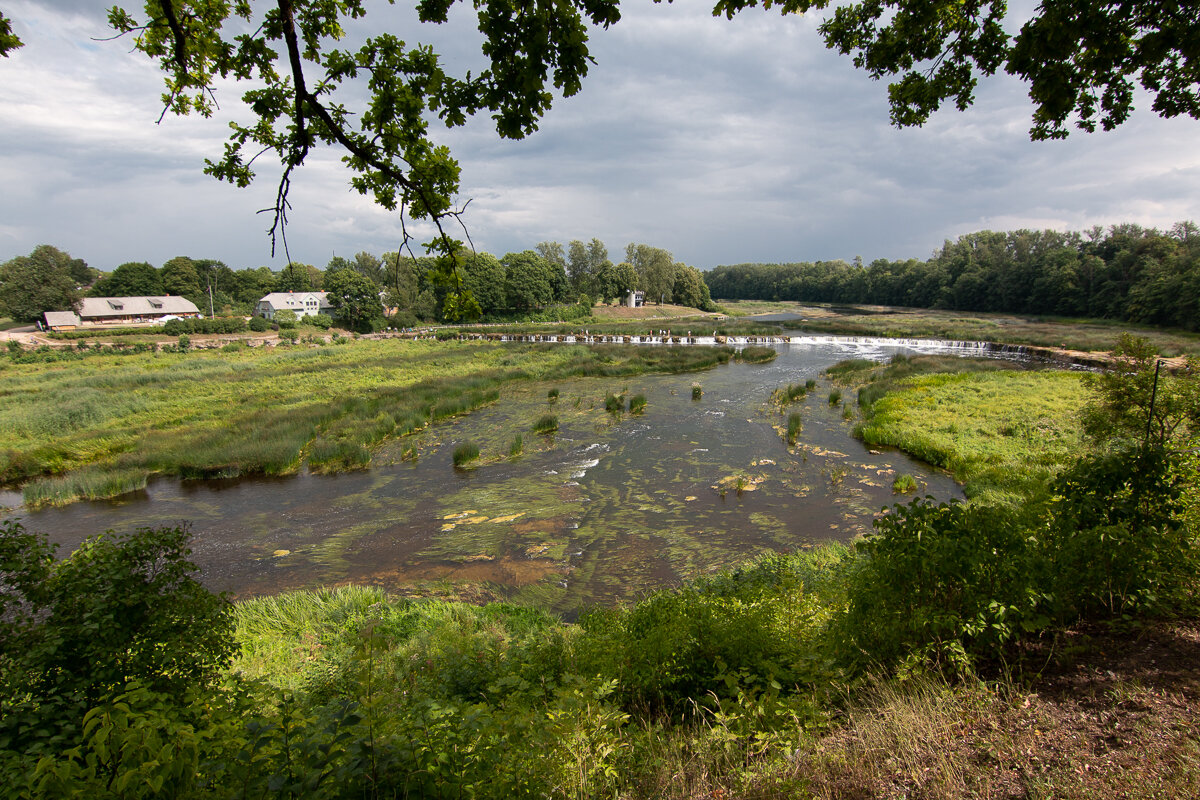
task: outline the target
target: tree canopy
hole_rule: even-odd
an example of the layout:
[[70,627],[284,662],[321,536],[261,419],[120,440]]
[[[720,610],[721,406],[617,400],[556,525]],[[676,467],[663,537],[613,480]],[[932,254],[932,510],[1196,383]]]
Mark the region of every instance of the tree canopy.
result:
[[88,273],[87,264],[50,245],[40,245],[28,256],[18,256],[0,266],[0,313],[18,322],[35,322],[47,311],[64,311],[73,309],[82,297],[77,289],[77,275]]

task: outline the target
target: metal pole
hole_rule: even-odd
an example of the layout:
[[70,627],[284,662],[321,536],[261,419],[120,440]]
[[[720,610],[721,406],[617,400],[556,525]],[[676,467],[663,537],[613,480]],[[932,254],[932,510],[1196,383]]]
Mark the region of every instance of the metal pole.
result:
[[1159,376],[1159,372],[1161,365],[1161,360],[1156,360],[1156,365],[1149,410],[1148,413],[1144,443],[1144,449],[1148,448],[1151,426],[1156,398],[1157,387]]

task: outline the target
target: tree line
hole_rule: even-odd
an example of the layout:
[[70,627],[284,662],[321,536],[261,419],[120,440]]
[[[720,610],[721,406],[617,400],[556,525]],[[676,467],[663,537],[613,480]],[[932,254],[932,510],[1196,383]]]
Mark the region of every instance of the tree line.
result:
[[721,298],[867,304],[988,312],[999,312],[1111,319],[1191,330],[1200,329],[1200,229],[1193,222],[1180,222],[1165,232],[1128,223],[1074,232],[1020,230],[1008,232],[981,231],[948,241],[926,261],[877,259],[864,267],[860,260],[720,266],[704,275],[712,295]]
[[386,311],[401,327],[424,322],[479,318],[494,319],[518,317],[554,305],[582,304],[586,313],[596,299],[606,303],[624,299],[632,290],[644,291],[648,302],[673,303],[704,309],[713,308],[701,271],[676,261],[668,251],[643,244],[628,244],[623,262],[613,265],[604,243],[594,237],[588,244],[574,239],[565,249],[559,242],[541,242],[533,249],[497,257],[487,252],[456,251],[451,270],[447,256],[414,257],[391,251],[379,256],[363,251],[350,258],[335,255],[324,268],[293,261],[277,273],[266,266],[235,270],[219,260],[178,256],[158,267],[146,262],[126,262],[105,274],[55,247],[46,244],[0,265],[0,313],[20,322],[36,322],[45,311],[75,308],[82,297],[178,295],[218,314],[249,314],[258,300],[270,292],[329,291],[339,297],[336,304],[356,329],[382,326]]

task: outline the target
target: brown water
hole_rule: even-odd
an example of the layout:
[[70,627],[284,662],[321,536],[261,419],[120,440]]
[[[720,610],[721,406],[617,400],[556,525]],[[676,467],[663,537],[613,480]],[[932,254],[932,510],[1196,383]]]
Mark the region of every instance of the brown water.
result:
[[[892,495],[895,474],[912,474],[925,492],[943,500],[962,495],[953,480],[898,453],[871,454],[852,437],[839,407],[830,407],[824,380],[799,408],[805,420],[799,446],[787,448],[782,436],[787,414],[766,405],[772,389],[818,377],[824,368],[846,357],[883,358],[903,348],[864,340],[855,343],[826,341],[779,345],[780,357],[768,365],[733,364],[698,374],[611,379],[582,379],[524,387],[492,406],[384,448],[369,471],[338,475],[200,482],[156,481],[147,490],[112,501],[77,503],[64,508],[20,513],[29,529],[45,532],[67,552],[92,532],[187,522],[194,532],[193,557],[211,588],[245,596],[353,582],[416,594],[517,598],[568,613],[587,603],[610,602],[743,561],[766,550],[789,551],[830,540],[847,541],[868,530],[880,507],[909,498]],[[648,399],[644,414],[615,417],[604,412],[604,395],[622,391]],[[466,439],[480,444],[481,463],[468,471],[452,467],[451,450]],[[534,420],[547,412],[558,415],[560,429],[552,438],[529,432]],[[510,458],[511,442],[522,434],[524,454]],[[415,444],[421,456],[414,462],[400,456]],[[704,387],[701,401],[690,399],[693,381]],[[546,400],[550,386],[560,389],[557,402]]]

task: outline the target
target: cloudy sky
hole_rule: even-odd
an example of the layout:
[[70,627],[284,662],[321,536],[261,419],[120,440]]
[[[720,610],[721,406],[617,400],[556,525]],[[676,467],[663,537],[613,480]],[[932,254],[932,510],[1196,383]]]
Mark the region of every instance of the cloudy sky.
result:
[[[945,239],[981,229],[1051,228],[1067,231],[1126,222],[1162,228],[1184,219],[1200,220],[1200,121],[1159,119],[1144,109],[1114,133],[1074,134],[1065,142],[1032,143],[1027,136],[1031,109],[1022,85],[1003,76],[982,83],[973,110],[940,112],[921,130],[889,127],[885,86],[854,70],[849,59],[823,50],[815,29],[820,20],[749,11],[732,22],[711,17],[704,2],[678,0],[672,5],[626,0],[620,24],[592,35],[593,67],[579,96],[557,102],[535,135],[518,142],[499,140],[485,119],[436,135],[452,149],[463,167],[460,203],[471,200],[466,218],[475,247],[500,255],[544,241],[601,238],[616,261],[629,241],[656,245],[700,269],[737,262],[928,257]],[[241,112],[232,88],[222,94],[222,110],[213,119],[160,117],[161,78],[125,41],[95,41],[108,35],[100,2],[6,0],[3,7],[26,46],[0,63],[0,262],[49,242],[106,271],[127,260],[159,264],[176,254],[221,259],[234,268],[285,264],[265,235],[276,173],[265,167],[252,188],[240,190],[202,175],[203,158],[219,156],[228,118]],[[290,247],[293,259],[323,267],[332,256],[397,249],[399,220],[353,193],[336,154],[325,153],[309,162],[293,181]],[[465,5],[449,26],[427,29],[412,24],[410,11],[372,2],[364,25],[435,46],[455,72],[480,67],[473,21]]]

